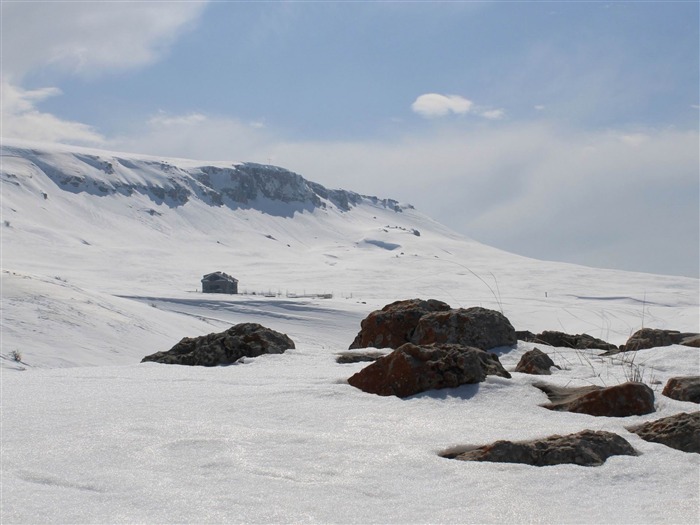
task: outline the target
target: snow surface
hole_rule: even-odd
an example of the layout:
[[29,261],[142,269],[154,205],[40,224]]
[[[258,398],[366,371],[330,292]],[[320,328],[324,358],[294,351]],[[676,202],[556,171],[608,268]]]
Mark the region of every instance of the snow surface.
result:
[[[2,462],[0,522],[8,523],[694,523],[700,520],[700,457],[641,440],[624,427],[698,408],[660,395],[667,378],[700,372],[699,350],[678,346],[640,351],[633,358],[601,358],[597,352],[547,349],[562,369],[544,380],[563,385],[619,384],[636,368],[656,391],[656,414],[625,418],[602,418],[543,410],[546,396],[531,384],[543,378],[514,373],[511,380],[491,376],[482,384],[425,393],[404,400],[368,395],[348,385],[346,379],[366,364],[338,365],[335,354],[347,349],[367,313],[395,300],[417,297],[441,299],[456,307],[483,306],[502,310],[518,330],[583,332],[620,344],[642,326],[699,332],[698,279],[603,270],[527,259],[494,249],[458,235],[405,205],[400,212],[368,197],[346,211],[323,198],[325,206],[260,199],[242,206],[229,202],[217,207],[196,195],[183,204],[154,199],[150,192],[102,194],[57,186],[56,174],[90,176],[96,186],[120,183],[166,188],[174,169],[184,182],[202,163],[5,142],[2,153],[2,360]],[[615,431],[627,439],[641,455],[611,458],[601,467],[558,466],[550,467],[450,461],[437,456],[441,451],[503,439],[530,439],[586,429]],[[220,331],[239,322],[257,322],[289,334],[297,349],[215,369],[138,363],[143,356],[169,348],[183,337]],[[237,277],[242,294],[234,297],[198,293],[200,276],[219,269]],[[531,344],[496,350],[509,371]],[[124,161],[112,174],[100,168],[117,157]]]

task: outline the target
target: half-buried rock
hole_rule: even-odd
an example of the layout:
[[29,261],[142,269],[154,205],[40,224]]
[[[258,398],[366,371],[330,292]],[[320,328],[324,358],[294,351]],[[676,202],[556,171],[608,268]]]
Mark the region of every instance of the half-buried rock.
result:
[[420,346],[409,343],[403,345],[386,356],[379,359],[352,376],[348,380],[349,384],[366,392],[386,396],[394,395],[400,397],[405,397],[429,390],[455,387],[465,384],[483,382],[487,375],[496,375],[501,377],[510,378],[510,374],[503,368],[497,356],[479,349],[450,344],[435,344]]
[[700,412],[682,413],[657,420],[648,422],[634,427],[626,427],[629,431],[637,434],[644,440],[663,444],[669,447],[686,452],[696,453],[700,453]]
[[489,445],[458,453],[442,453],[442,457],[466,461],[476,461],[518,463],[536,466],[548,466],[562,464],[572,464],[588,466],[597,466],[603,464],[607,458],[616,455],[637,456],[636,452],[626,440],[615,433],[600,431],[585,430],[580,432],[564,436],[556,435],[538,440],[518,442],[506,441],[498,441]]
[[662,392],[663,395],[676,400],[683,401],[687,401],[700,404],[700,376],[686,376],[682,377],[673,377],[669,379]]
[[548,355],[537,348],[535,348],[523,354],[514,371],[534,375],[551,375],[550,367],[554,367],[559,368]]
[[263,354],[281,354],[287,350],[295,348],[294,342],[286,335],[268,328],[256,323],[243,323],[234,326],[223,332],[210,334],[194,338],[185,337],[170,350],[165,352],[160,352],[144,357],[141,362],[156,362],[166,364],[175,364],[195,366],[212,366],[232,364],[244,357],[257,357]]
[[647,414],[655,411],[653,389],[642,383],[629,382],[619,385],[608,387],[591,386],[570,388],[539,383],[533,385],[547,394],[550,403],[541,406],[550,410],[564,411],[587,414],[595,416],[622,417]]

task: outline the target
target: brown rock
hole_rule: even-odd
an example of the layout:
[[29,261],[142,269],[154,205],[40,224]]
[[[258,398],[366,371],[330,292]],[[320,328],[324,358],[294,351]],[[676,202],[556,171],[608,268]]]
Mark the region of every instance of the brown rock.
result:
[[589,466],[597,466],[603,464],[608,457],[615,455],[624,455],[637,456],[636,452],[628,442],[620,436],[610,432],[585,430],[580,432],[564,436],[556,435],[542,439],[522,442],[498,441],[492,444],[457,454],[443,454],[443,457],[465,461],[480,461],[514,463],[522,463],[535,466],[546,466],[562,464],[573,464]]
[[551,375],[550,367],[557,366],[548,355],[537,348],[524,353],[516,367],[515,371],[528,374],[539,375]]
[[411,338],[411,342],[418,345],[437,343],[445,343],[476,347],[486,350],[497,347],[515,345],[517,341],[514,328],[506,317],[499,312],[479,307],[474,307],[466,309],[456,309],[426,314],[421,317]]
[[686,452],[700,453],[700,412],[692,413],[681,413],[637,426],[626,428],[631,432],[635,433],[640,436],[644,440],[663,444],[672,448]]
[[694,333],[682,333],[678,331],[644,328],[634,333],[622,347],[620,347],[620,351],[633,351],[651,348],[669,346],[675,344],[682,344],[688,346],[695,346],[700,343],[696,343],[697,338],[700,338],[700,334]]
[[655,411],[654,406],[654,394],[651,388],[642,383],[627,382],[623,384],[605,388],[596,386],[569,388],[543,384],[533,385],[546,393],[551,403],[542,406],[551,410],[581,413],[597,416],[622,417],[647,414]]
[[349,384],[366,392],[385,396],[394,395],[400,397],[405,397],[429,390],[454,387],[465,384],[482,382],[488,375],[497,375],[503,377],[510,377],[509,373],[503,368],[497,356],[479,349],[447,344],[436,344],[425,346],[418,346],[408,343],[395,350],[388,355],[379,359],[352,376],[348,380]]
[[397,348],[408,342],[421,317],[426,314],[431,312],[449,310],[450,306],[444,302],[433,300],[412,299],[408,300],[397,301],[369,314],[361,323],[361,329],[349,349],[372,347],[379,348]]
[[700,376],[688,376],[684,377],[674,377],[669,379],[662,392],[662,395],[681,401],[689,401],[695,403],[700,403]]

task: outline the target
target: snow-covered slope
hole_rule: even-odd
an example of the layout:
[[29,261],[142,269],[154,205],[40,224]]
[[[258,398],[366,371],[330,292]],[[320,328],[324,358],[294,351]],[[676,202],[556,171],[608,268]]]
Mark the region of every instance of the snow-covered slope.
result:
[[[641,326],[699,331],[698,280],[606,270],[528,259],[485,246],[455,233],[406,204],[324,187],[280,168],[249,164],[205,163],[6,141],[2,146],[2,353],[2,483],[0,519],[3,523],[238,522],[276,523],[575,522],[696,522],[698,517],[697,457],[641,440],[624,427],[697,407],[660,396],[660,385],[670,376],[698,373],[699,352],[683,347],[640,351],[634,364],[657,391],[657,414],[623,419],[552,413],[537,406],[546,400],[524,374],[402,400],[381,398],[352,389],[345,380],[363,365],[338,365],[333,358],[352,342],[363,316],[393,300],[417,297],[441,299],[456,307],[480,305],[502,310],[517,329],[584,332],[619,344]],[[586,428],[611,430],[627,438],[642,456],[612,458],[601,467],[464,464],[439,458],[436,453],[449,447],[572,432]],[[219,331],[237,322],[257,322],[291,335],[297,348],[279,356],[264,356],[237,366],[207,369],[138,363],[143,356],[169,348],[183,337]],[[590,353],[554,349],[553,356],[562,369],[551,379],[559,384],[614,384],[624,381],[631,365]],[[238,278],[241,295],[223,296],[198,293],[202,275],[219,269]],[[501,360],[510,371],[529,344],[502,351]]]
[[[268,295],[333,294],[336,303],[367,303],[364,313],[395,299],[417,297],[442,299],[454,306],[480,305],[503,310],[517,329],[583,331],[619,344],[642,325],[693,331],[698,330],[698,280],[631,273],[538,261],[502,252],[465,238],[432,221],[411,206],[342,190],[329,190],[281,168],[248,164],[208,163],[127,155],[73,148],[7,142],[2,145],[2,268],[24,277],[2,274],[8,306],[25,303],[28,295],[66,302],[66,290],[82,295],[78,302],[96,301],[95,293],[106,302],[96,313],[83,315],[108,327],[92,330],[87,322],[80,333],[104,341],[109,363],[127,362],[151,350],[153,338],[144,339],[144,349],[128,344],[129,353],[122,349],[122,331],[109,329],[110,321],[100,319],[100,312],[118,310],[114,296],[138,298],[153,305],[158,298],[174,298],[168,305],[206,302],[206,297],[196,293],[202,274],[220,270],[238,277],[240,291]],[[13,307],[3,311],[8,317],[4,334],[6,348],[20,346],[37,366],[56,362],[41,349],[53,346],[53,330],[37,316],[32,322],[33,344],[23,339],[27,328],[13,328]],[[79,364],[100,362],[94,357],[79,358],[77,354],[60,362]],[[192,329],[184,323],[181,330],[162,340],[165,346]]]

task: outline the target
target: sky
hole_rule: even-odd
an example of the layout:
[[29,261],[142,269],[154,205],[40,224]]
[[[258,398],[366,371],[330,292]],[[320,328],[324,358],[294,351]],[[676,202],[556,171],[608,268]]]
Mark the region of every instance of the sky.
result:
[[205,160],[253,161],[283,166],[324,185],[407,202],[460,233],[490,245],[527,256],[610,268],[698,277],[700,262],[699,92],[700,4],[693,2],[45,2],[1,0],[1,137],[92,146],[109,150]]

